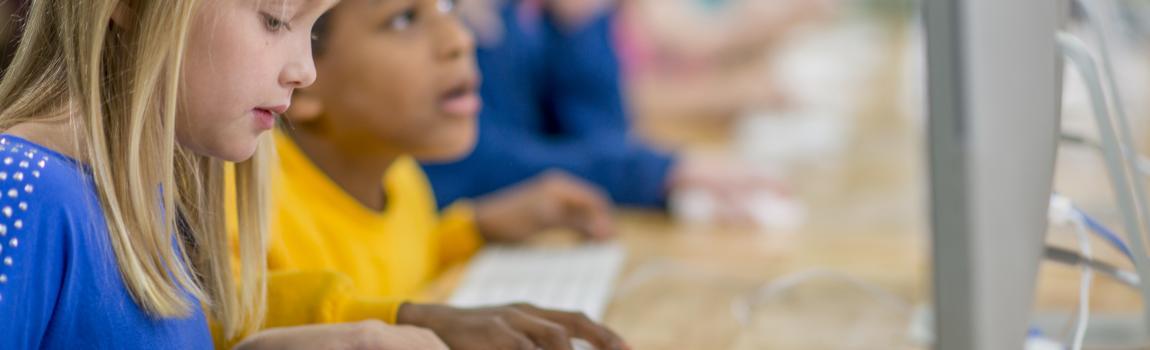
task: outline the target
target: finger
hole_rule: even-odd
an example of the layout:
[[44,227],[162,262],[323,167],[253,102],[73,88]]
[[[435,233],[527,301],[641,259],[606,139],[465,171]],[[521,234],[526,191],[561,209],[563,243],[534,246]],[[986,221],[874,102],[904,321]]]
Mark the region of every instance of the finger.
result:
[[433,331],[426,329],[420,329],[418,333],[419,341],[419,345],[424,348],[431,350],[449,350],[449,347],[445,344],[443,340],[436,335]]
[[[396,346],[383,347],[383,349],[403,348],[404,349],[449,349],[443,342],[432,330],[408,325],[401,325],[399,326],[389,326],[392,330],[389,332],[385,330],[381,333],[380,337],[387,338],[397,338],[401,343],[393,344]],[[395,335],[403,335],[403,337],[398,337]]]
[[599,207],[583,207],[579,208],[568,208],[564,221],[566,226],[571,227],[577,230],[585,236],[593,240],[602,240],[610,238],[616,235],[615,224],[610,210]]
[[607,195],[597,188],[591,185],[578,180],[572,179],[571,181],[556,189],[556,195],[561,201],[564,208],[564,220],[568,226],[577,228],[592,238],[606,238],[614,235],[614,223],[611,214],[613,207]]
[[389,327],[382,322],[377,320],[368,320],[360,322],[342,325],[346,333],[342,338],[348,341],[345,349],[364,350],[375,350],[393,348],[407,342],[406,336],[408,331],[407,328],[391,328],[389,333]]
[[498,331],[496,332],[497,337],[492,340],[497,349],[532,350],[537,350],[536,344],[530,340],[527,336],[519,332],[503,318],[496,319]]
[[610,202],[605,195],[594,186],[561,171],[551,171],[540,176],[536,184],[540,189],[544,205],[556,210],[549,216],[538,216],[540,227],[545,228],[561,227],[574,229],[591,238],[599,238],[611,235],[611,229],[613,225],[610,220]]
[[730,202],[728,203],[723,203],[718,211],[720,220],[718,221],[724,226],[741,229],[755,229],[760,228],[754,212],[745,202]]
[[597,349],[608,350],[622,350],[628,348],[622,338],[609,329],[596,323],[582,313],[551,310],[543,309],[530,305],[517,305],[518,308],[526,313],[545,319],[563,326],[570,332],[572,336],[585,340],[593,344]]
[[571,337],[569,331],[561,325],[543,318],[534,316],[514,308],[506,316],[509,325],[521,332],[534,342],[534,344],[540,348],[547,350],[572,350]]
[[736,228],[758,228],[759,224],[747,193],[731,192],[716,192],[716,202],[718,206],[717,215],[719,222],[723,225]]

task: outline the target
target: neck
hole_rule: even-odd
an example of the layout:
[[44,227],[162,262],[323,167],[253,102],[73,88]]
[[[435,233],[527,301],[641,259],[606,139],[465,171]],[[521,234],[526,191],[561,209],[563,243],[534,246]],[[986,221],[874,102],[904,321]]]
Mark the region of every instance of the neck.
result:
[[3,132],[25,139],[79,161],[84,162],[85,158],[81,145],[78,139],[79,135],[67,118],[52,117],[39,121],[26,122],[15,125]]
[[339,142],[341,138],[319,134],[306,128],[298,128],[288,133],[300,149],[312,162],[344,191],[365,207],[375,211],[381,211],[386,208],[387,200],[386,190],[383,185],[383,177],[397,156],[365,151],[362,145]]

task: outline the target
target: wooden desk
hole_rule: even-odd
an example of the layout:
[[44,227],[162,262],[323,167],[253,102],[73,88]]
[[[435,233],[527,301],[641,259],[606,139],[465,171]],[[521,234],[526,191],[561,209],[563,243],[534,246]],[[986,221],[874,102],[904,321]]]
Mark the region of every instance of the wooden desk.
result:
[[[919,305],[929,299],[929,248],[923,230],[879,219],[868,222],[857,218],[811,225],[812,229],[788,234],[774,234],[735,229],[692,227],[675,224],[663,214],[631,211],[620,214],[621,240],[630,253],[604,321],[623,336],[637,349],[838,349],[845,343],[879,345],[859,347],[869,349],[918,349],[905,340],[911,313],[903,307],[884,304],[884,300],[840,278],[814,278],[772,299],[760,300],[748,324],[740,323],[731,306],[738,300],[751,296],[765,284],[802,271],[832,271],[882,290],[908,305]],[[1077,301],[1078,270],[1044,263],[1036,302],[1038,310],[1070,312]],[[1121,313],[1139,309],[1137,295],[1112,282],[1099,278],[1093,291],[1093,310],[1100,313]],[[429,299],[444,301],[460,279],[462,269],[454,269],[437,283]],[[556,238],[550,237],[545,244],[554,244]]]
[[[836,234],[832,236],[794,234],[774,235],[749,230],[693,227],[674,224],[664,214],[628,211],[620,215],[621,241],[628,250],[628,260],[616,286],[615,297],[607,311],[605,323],[622,334],[636,349],[758,349],[781,344],[802,345],[795,342],[783,343],[785,334],[773,332],[764,339],[751,336],[755,329],[771,328],[763,323],[778,323],[781,317],[796,321],[805,315],[833,319],[817,321],[824,327],[834,327],[823,321],[850,320],[838,310],[865,309],[873,300],[863,293],[832,279],[816,279],[788,294],[785,302],[768,302],[761,304],[754,313],[772,315],[748,325],[741,325],[732,311],[732,303],[782,275],[814,269],[837,271],[876,285],[910,301],[918,299],[925,270],[922,241],[883,233],[871,235]],[[431,300],[446,300],[461,278],[462,268],[449,271],[428,293]],[[888,332],[905,330],[904,316],[902,321],[891,322]],[[565,239],[549,237],[546,244]],[[793,297],[807,300],[795,305]]]

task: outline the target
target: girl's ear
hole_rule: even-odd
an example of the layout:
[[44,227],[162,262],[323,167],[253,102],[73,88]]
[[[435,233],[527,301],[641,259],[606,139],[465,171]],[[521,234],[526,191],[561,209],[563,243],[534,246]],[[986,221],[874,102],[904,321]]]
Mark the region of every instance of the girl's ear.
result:
[[292,101],[292,105],[289,110],[285,113],[284,117],[292,123],[301,124],[305,124],[314,121],[320,117],[323,113],[324,108],[322,98],[308,89],[297,89],[293,95]]
[[123,2],[125,1],[117,1],[115,9],[114,9],[111,17],[111,21],[114,26],[120,28],[124,28],[128,27],[131,23],[132,17],[132,12],[128,5]]

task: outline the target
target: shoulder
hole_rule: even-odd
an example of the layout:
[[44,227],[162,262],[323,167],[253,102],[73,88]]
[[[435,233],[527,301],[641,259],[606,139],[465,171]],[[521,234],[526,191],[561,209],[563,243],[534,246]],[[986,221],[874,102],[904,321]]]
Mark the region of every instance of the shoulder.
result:
[[89,233],[106,229],[91,183],[77,162],[28,141],[10,136],[0,134],[0,300],[6,299],[8,309],[40,314],[49,309],[59,285],[44,282],[62,279],[66,265],[84,251],[98,251],[105,247],[102,240],[92,240],[107,236]]
[[42,208],[73,209],[89,210],[95,195],[95,188],[88,170],[85,166],[73,159],[27,140],[7,135],[0,135],[0,204],[16,204],[25,203],[30,207],[35,204]]
[[97,195],[87,168],[73,159],[26,140],[6,135],[0,135],[0,232],[24,229],[50,229],[94,222],[101,214]]

